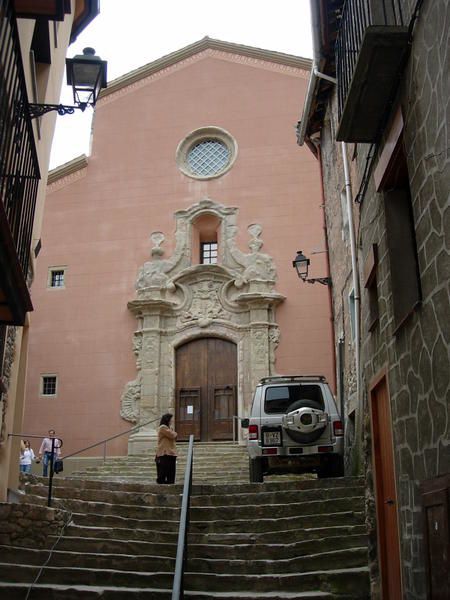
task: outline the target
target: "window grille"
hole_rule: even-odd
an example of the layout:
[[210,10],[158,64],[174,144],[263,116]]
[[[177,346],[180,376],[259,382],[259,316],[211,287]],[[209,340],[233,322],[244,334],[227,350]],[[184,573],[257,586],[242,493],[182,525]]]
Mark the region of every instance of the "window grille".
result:
[[56,395],[57,380],[57,376],[43,376],[42,379],[42,395],[46,396],[49,395]]
[[206,242],[201,244],[201,264],[217,264],[218,250],[218,246],[217,242]]
[[50,285],[52,287],[64,287],[64,277],[65,273],[64,270],[52,270],[51,272]]
[[224,143],[216,139],[207,139],[195,144],[189,151],[187,157],[187,161],[190,171],[195,175],[207,177],[221,172],[228,164],[230,160],[230,150]]

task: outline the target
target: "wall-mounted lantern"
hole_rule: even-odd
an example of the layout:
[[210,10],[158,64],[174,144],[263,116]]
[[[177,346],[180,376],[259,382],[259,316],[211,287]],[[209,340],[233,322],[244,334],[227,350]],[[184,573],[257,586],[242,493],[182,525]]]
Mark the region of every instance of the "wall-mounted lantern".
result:
[[48,112],[57,111],[59,115],[73,114],[76,109],[83,111],[89,106],[95,106],[100,90],[107,87],[107,62],[96,56],[94,48],[85,48],[82,55],[77,55],[70,59],[66,59],[66,67],[67,83],[72,86],[74,102],[76,106],[70,106],[59,104],[29,104],[29,112],[31,119],[39,117]]
[[299,250],[292,264],[296,271],[299,278],[303,281],[309,283],[315,283],[317,282],[326,285],[331,286],[331,277],[311,278],[308,279],[308,272],[310,263],[310,259],[303,254],[301,250]]

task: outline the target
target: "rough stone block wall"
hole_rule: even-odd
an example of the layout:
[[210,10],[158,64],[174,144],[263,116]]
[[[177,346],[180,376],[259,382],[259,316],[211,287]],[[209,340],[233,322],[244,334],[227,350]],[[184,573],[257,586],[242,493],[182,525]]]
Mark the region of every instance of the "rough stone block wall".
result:
[[[420,485],[422,481],[450,472],[450,258],[450,173],[449,112],[450,98],[449,61],[450,3],[425,0],[416,24],[410,58],[399,86],[397,102],[393,108],[401,107],[405,125],[404,137],[412,199],[422,295],[421,304],[397,332],[394,323],[390,269],[386,235],[386,224],[382,194],[376,192],[373,177],[369,183],[362,205],[356,208],[360,218],[357,236],[360,280],[363,284],[363,265],[374,242],[378,247],[377,283],[379,320],[373,331],[369,331],[369,300],[367,290],[361,287],[362,382],[363,404],[365,408],[363,453],[368,490],[366,506],[370,537],[369,552],[373,599],[381,597],[377,559],[376,517],[372,469],[371,427],[368,405],[368,388],[373,378],[387,365],[393,430],[404,598],[408,600],[426,600],[426,584],[424,566]],[[321,135],[321,147],[331,273],[333,280],[333,298],[336,335],[344,322],[345,337],[349,336],[348,309],[345,305],[350,269],[350,256],[342,239],[340,191],[343,185],[342,164],[339,145],[335,140],[337,110],[335,97],[332,93]],[[347,147],[352,167],[352,189],[355,196],[360,184],[370,146],[363,144]],[[346,345],[346,388],[351,391],[352,356]],[[375,149],[377,158],[383,149],[383,140]],[[417,3],[408,1],[410,13]]]
[[[404,137],[412,199],[422,295],[422,302],[413,315],[396,332],[393,318],[392,297],[382,196],[375,192],[373,180],[369,186],[361,211],[361,231],[362,257],[366,256],[372,243],[377,242],[379,249],[378,286],[380,321],[376,331],[364,336],[363,353],[365,381],[363,389],[384,365],[388,365],[399,511],[404,597],[410,600],[426,598],[422,530],[421,499],[418,486],[422,481],[450,472],[450,313],[449,306],[450,258],[450,208],[449,201],[450,179],[449,118],[449,54],[450,10],[448,3],[424,2],[414,35],[411,55],[403,79],[399,99],[405,122]],[[368,309],[363,299],[362,313],[363,331],[367,331]]]
[[24,546],[49,548],[49,536],[60,535],[67,520],[67,513],[63,510],[29,504],[22,504],[0,503],[0,544],[5,545]]

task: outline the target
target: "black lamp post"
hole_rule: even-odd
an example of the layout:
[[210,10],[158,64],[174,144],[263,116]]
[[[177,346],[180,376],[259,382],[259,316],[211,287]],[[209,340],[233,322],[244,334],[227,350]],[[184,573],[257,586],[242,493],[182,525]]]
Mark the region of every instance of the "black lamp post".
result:
[[299,250],[292,264],[295,269],[296,269],[298,277],[303,281],[309,283],[315,283],[317,282],[326,285],[331,286],[331,277],[311,278],[308,279],[308,272],[310,261],[311,260],[304,255],[301,250]]
[[95,106],[100,90],[107,87],[107,62],[96,56],[94,48],[85,48],[82,55],[77,55],[70,59],[66,59],[66,65],[67,83],[72,86],[75,106],[70,106],[59,104],[28,104],[30,117],[33,118],[39,117],[48,112],[57,111],[59,115],[73,114],[76,109],[84,111],[88,105]]

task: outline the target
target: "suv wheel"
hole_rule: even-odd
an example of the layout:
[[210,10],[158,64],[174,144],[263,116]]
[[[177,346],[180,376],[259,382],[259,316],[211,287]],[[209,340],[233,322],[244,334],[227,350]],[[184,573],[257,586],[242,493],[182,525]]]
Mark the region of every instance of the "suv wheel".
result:
[[317,472],[319,478],[325,478],[344,477],[344,466],[343,457],[339,455],[329,455],[319,468]]
[[263,467],[261,458],[254,458],[249,460],[249,478],[251,483],[263,483]]
[[[301,444],[306,444],[311,443],[315,441],[321,436],[326,425],[324,427],[316,430],[309,433],[304,433],[297,430],[286,429],[289,436],[295,441]],[[306,407],[321,410],[323,409],[321,405],[314,400],[310,399],[302,399],[294,402],[289,406],[286,412],[288,413],[298,409]]]

